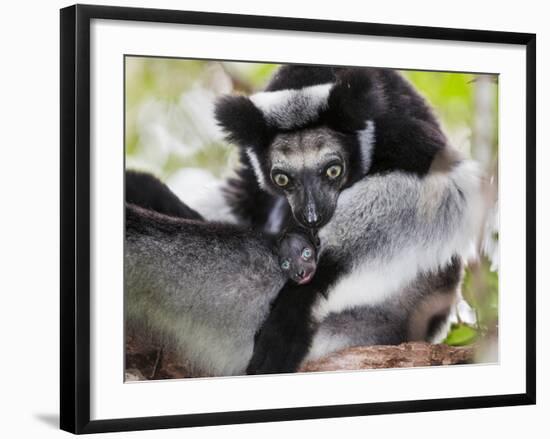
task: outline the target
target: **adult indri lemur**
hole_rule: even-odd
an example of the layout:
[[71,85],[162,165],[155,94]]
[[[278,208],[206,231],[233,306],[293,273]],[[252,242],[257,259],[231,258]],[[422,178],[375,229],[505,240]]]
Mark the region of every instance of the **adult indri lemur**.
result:
[[[217,106],[217,117],[232,141],[242,148],[242,167],[228,188],[228,198],[240,218],[258,229],[279,230],[291,211],[296,222],[319,231],[321,246],[316,276],[306,285],[282,284],[280,269],[262,265],[266,254],[256,254],[257,239],[241,233],[234,241],[230,231],[211,235],[204,223],[188,229],[180,238],[161,238],[174,228],[163,215],[145,228],[128,226],[125,269],[128,314],[141,325],[146,321],[176,344],[190,364],[204,374],[217,375],[293,371],[306,358],[318,357],[347,346],[398,342],[430,338],[437,323],[446,318],[453,303],[460,280],[462,259],[470,253],[479,227],[481,208],[480,178],[476,166],[451,149],[426,103],[397,72],[379,69],[286,66],[279,70],[264,92],[248,97],[226,97]],[[207,267],[220,266],[220,257],[232,262],[225,269],[213,272]]]
[[301,288],[288,284],[278,296],[268,319],[259,332],[248,373],[294,371],[305,357],[314,357],[351,345],[383,344],[430,338],[448,315],[455,300],[462,270],[462,259],[472,253],[481,218],[482,206],[480,179],[476,165],[462,158],[452,149],[427,103],[399,73],[389,69],[286,66],[279,69],[264,91],[248,97],[227,96],[218,105],[216,114],[230,141],[240,146],[242,167],[228,187],[228,199],[236,216],[257,227],[275,231],[289,213],[305,227],[320,228],[321,248],[318,273],[311,283]]

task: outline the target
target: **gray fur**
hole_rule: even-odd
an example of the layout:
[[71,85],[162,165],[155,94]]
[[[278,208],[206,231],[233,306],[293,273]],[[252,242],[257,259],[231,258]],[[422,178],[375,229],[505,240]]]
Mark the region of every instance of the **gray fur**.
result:
[[480,191],[480,179],[477,168],[472,162],[465,160],[457,163],[447,173],[433,172],[422,178],[398,172],[366,178],[341,193],[333,219],[319,233],[323,251],[331,251],[339,260],[348,261],[352,269],[333,286],[328,298],[320,300],[314,312],[315,317],[320,320],[329,314],[356,306],[379,304],[396,295],[403,294],[404,289],[421,273],[434,272],[443,268],[456,256],[465,259],[472,255],[481,220],[482,198]]
[[385,263],[388,259],[409,248],[418,246],[419,242],[432,243],[440,247],[446,246],[446,241],[462,230],[465,210],[477,198],[475,192],[478,188],[479,178],[474,174],[471,181],[466,184],[457,180],[462,178],[462,174],[470,171],[463,165],[457,163],[457,167],[444,177],[431,174],[423,178],[399,172],[389,174],[367,177],[342,192],[338,200],[338,206],[332,219],[321,231],[321,237],[325,241],[324,246],[344,255],[349,255],[358,264],[373,260],[381,264]]
[[368,120],[364,129],[358,132],[358,136],[360,151],[362,172],[364,176],[367,174],[371,166],[373,150],[375,145],[375,139],[376,127],[374,121]]
[[147,221],[153,219],[144,230],[128,229],[125,250],[125,306],[128,329],[144,329],[160,335],[166,344],[173,342],[183,359],[191,359],[192,372],[200,374],[229,375],[242,373],[252,353],[255,332],[267,315],[270,303],[285,283],[286,278],[279,268],[278,257],[265,239],[257,233],[226,225],[220,228],[208,224],[170,218],[130,206],[134,213]]

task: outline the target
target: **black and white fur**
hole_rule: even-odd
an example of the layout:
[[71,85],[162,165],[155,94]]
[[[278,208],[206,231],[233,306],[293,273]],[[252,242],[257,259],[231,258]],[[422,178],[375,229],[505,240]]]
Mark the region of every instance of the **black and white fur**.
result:
[[[460,281],[462,260],[471,255],[480,223],[482,207],[479,172],[475,164],[462,158],[452,149],[427,103],[401,75],[388,69],[285,66],[279,70],[265,91],[249,97],[226,97],[217,106],[217,118],[228,134],[228,138],[241,148],[242,169],[229,185],[227,193],[235,214],[257,227],[265,228],[274,214],[287,215],[290,210],[296,222],[309,227],[308,212],[315,210],[322,245],[317,274],[310,284],[299,287],[287,284],[277,298],[270,315],[258,333],[254,354],[248,369],[249,373],[292,371],[307,357],[317,357],[335,349],[358,344],[395,343],[415,339],[427,339],[434,334],[434,322],[444,321],[454,302]],[[325,155],[338,155],[344,171],[338,184],[328,185],[317,175]],[[273,175],[282,164],[297,183],[291,190],[283,190],[274,183]]]

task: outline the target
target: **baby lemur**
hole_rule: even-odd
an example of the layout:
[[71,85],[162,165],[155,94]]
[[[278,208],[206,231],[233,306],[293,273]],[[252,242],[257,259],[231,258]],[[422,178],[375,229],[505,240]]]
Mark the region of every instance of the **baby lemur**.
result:
[[279,256],[279,261],[281,269],[287,274],[288,278],[301,285],[309,282],[313,277],[315,273],[317,264],[317,252],[314,240],[306,231],[295,231],[289,232],[287,231],[279,240],[277,251]]

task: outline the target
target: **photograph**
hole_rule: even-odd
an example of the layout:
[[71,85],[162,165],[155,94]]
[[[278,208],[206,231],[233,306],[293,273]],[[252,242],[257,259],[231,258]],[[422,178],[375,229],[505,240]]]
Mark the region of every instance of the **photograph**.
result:
[[80,435],[152,438],[354,439],[359,436],[435,439],[521,438],[525,431],[548,431],[550,381],[543,376],[550,358],[550,329],[544,307],[550,239],[548,149],[549,62],[550,28],[541,2],[462,1],[453,8],[435,0],[376,2],[321,2],[222,0],[103,0],[82,4],[32,1],[6,3],[2,71],[3,135],[2,202],[3,295],[1,376],[8,378],[1,389],[3,416],[0,437],[49,439]]
[[460,367],[499,363],[499,73],[415,70],[408,67],[330,65],[124,55],[124,74],[124,316],[124,382],[274,374],[313,373],[425,367]]

